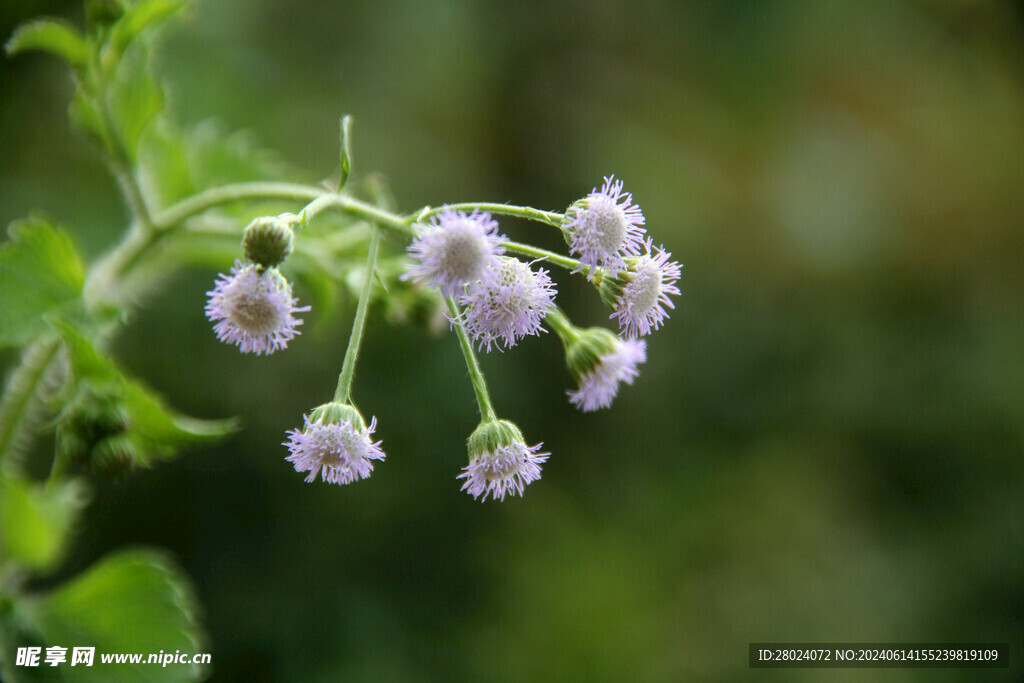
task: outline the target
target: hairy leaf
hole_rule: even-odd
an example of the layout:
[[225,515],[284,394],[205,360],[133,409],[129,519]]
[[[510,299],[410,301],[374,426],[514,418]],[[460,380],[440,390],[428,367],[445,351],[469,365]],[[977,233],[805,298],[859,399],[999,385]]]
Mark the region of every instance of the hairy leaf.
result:
[[[117,454],[130,458],[136,466],[150,466],[157,460],[171,458],[180,447],[222,437],[237,428],[233,420],[201,420],[180,415],[164,404],[162,400],[140,381],[123,374],[113,361],[105,356],[73,326],[57,322],[58,328],[67,348],[73,380],[73,396],[67,403],[67,410],[74,411],[77,406],[96,405],[95,397],[103,397],[106,414],[94,417],[101,420],[124,424],[117,430],[100,431],[84,429],[80,439],[94,456],[116,446]],[[69,425],[62,424],[61,428],[69,427],[74,415],[68,414]]]
[[[43,597],[23,606],[21,610],[31,621],[47,644],[68,647],[68,663],[61,666],[64,679],[78,681],[192,681],[202,677],[203,667],[190,664],[171,664],[166,666],[141,664],[100,665],[100,653],[147,653],[169,652],[196,653],[205,650],[204,635],[198,622],[197,605],[190,582],[184,573],[166,553],[150,549],[132,549],[117,552],[106,557],[82,574]],[[95,646],[95,666],[70,666],[71,646]]]
[[8,230],[10,240],[0,248],[0,347],[22,344],[48,329],[42,315],[69,307],[79,300],[84,282],[84,269],[79,253],[66,233],[39,216],[12,223]]
[[87,502],[86,490],[83,483],[77,480],[62,480],[46,486],[24,480],[0,476],[0,557],[12,560],[25,567],[40,571],[51,569],[62,559],[70,532],[78,514]]

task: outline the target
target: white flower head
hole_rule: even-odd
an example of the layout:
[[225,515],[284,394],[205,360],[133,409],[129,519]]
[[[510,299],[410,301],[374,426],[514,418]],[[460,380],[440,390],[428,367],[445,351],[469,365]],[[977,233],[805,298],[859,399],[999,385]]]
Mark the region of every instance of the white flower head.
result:
[[461,211],[446,209],[432,218],[429,225],[417,225],[418,233],[408,248],[408,252],[417,262],[401,277],[440,289],[444,296],[450,296],[461,290],[462,286],[470,282],[487,278],[489,274],[489,267],[497,264],[497,258],[505,252],[501,244],[507,237],[498,233],[498,224],[488,213],[475,211],[468,215]]
[[287,347],[288,342],[299,334],[298,327],[303,321],[293,314],[310,311],[310,306],[297,307],[297,300],[293,297],[291,284],[274,268],[261,269],[259,266],[236,261],[229,275],[220,274],[213,290],[206,292],[209,298],[205,310],[207,316],[214,324],[214,331],[221,342],[237,345],[243,353],[270,354]]
[[674,305],[669,295],[677,296],[681,292],[675,284],[681,274],[681,265],[668,259],[672,256],[660,246],[652,253],[651,240],[647,240],[645,254],[627,259],[628,269],[606,278],[600,283],[600,292],[603,299],[612,306],[614,312],[610,317],[616,319],[625,335],[632,338],[647,335],[658,329],[669,316],[666,308],[673,309]]
[[567,392],[571,402],[585,413],[609,407],[617,394],[620,383],[632,384],[639,373],[638,365],[646,361],[646,344],[643,340],[627,339],[623,340],[610,331],[600,328],[591,328],[581,331],[578,337],[567,345],[567,364],[578,385],[578,390]]
[[373,442],[370,437],[376,426],[376,419],[372,418],[368,427],[357,409],[350,405],[337,403],[328,403],[313,410],[309,416],[304,416],[304,426],[302,430],[294,429],[288,432],[289,441],[284,443],[291,453],[285,459],[293,464],[296,472],[309,472],[305,482],[313,482],[319,474],[324,482],[342,485],[369,477],[373,470],[373,461],[386,458],[379,441]]
[[522,337],[540,333],[542,321],[554,305],[555,287],[547,272],[543,269],[533,270],[529,265],[514,258],[501,257],[497,267],[491,266],[489,277],[475,282],[460,296],[460,302],[465,308],[464,324],[467,332],[481,347],[490,351],[492,345],[500,341],[509,349]]
[[628,255],[638,255],[643,245],[645,219],[640,208],[632,203],[632,193],[623,192],[623,182],[610,176],[604,179],[604,184],[599,192],[596,187],[587,197],[574,203],[565,213],[561,227],[572,254],[578,258],[580,265],[574,272],[578,272],[589,266],[588,278],[593,278],[597,265],[615,272],[626,267],[624,257]]
[[547,459],[550,453],[538,453],[542,445],[526,446],[521,432],[515,424],[505,420],[482,422],[468,439],[470,461],[457,478],[465,480],[461,489],[482,502],[489,496],[494,500],[504,500],[506,495],[523,495],[525,486],[541,478],[541,466]]

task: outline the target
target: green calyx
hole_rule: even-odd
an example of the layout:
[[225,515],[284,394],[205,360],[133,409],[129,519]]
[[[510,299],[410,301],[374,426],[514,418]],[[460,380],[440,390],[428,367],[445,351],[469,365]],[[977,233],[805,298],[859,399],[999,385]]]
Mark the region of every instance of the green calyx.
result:
[[573,235],[571,224],[575,222],[578,212],[585,210],[587,206],[588,198],[583,198],[571,204],[563,215],[561,222],[560,229],[566,244],[571,246]]
[[604,328],[593,327],[582,330],[566,347],[566,364],[574,379],[578,381],[585,375],[590,372],[600,364],[602,358],[607,356],[614,352],[621,342],[617,335]]
[[[629,282],[632,276],[631,270],[617,272],[599,271],[593,282],[603,302],[614,310],[621,297],[625,287]],[[627,257],[626,262],[632,267],[631,259]]]
[[500,419],[481,422],[467,440],[467,444],[470,461],[486,453],[492,453],[501,448],[506,447],[514,443],[526,443],[519,428],[512,422]]
[[242,241],[243,252],[248,260],[265,268],[275,267],[284,261],[291,253],[293,249],[294,233],[288,222],[278,217],[260,217],[251,221],[244,231]]
[[320,423],[325,425],[347,423],[351,424],[358,430],[363,432],[366,428],[365,420],[357,409],[353,405],[334,402],[330,402],[317,407],[310,414],[310,422]]

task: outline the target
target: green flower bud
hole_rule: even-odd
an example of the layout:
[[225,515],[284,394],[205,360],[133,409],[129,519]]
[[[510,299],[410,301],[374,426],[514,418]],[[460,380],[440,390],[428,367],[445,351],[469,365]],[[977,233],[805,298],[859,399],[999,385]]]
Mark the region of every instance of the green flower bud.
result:
[[275,267],[281,263],[291,254],[293,247],[294,234],[288,222],[278,217],[259,217],[250,222],[243,234],[242,245],[245,256],[248,260],[265,268]]
[[93,448],[90,457],[90,464],[92,472],[99,477],[110,480],[118,480],[124,477],[132,468],[136,460],[137,450],[135,446],[125,434],[105,439]]

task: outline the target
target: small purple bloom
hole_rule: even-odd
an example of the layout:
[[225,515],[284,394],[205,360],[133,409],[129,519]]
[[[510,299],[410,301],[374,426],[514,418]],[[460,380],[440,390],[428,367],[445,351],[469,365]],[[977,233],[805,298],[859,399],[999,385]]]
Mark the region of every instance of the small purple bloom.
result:
[[207,317],[214,323],[214,330],[219,341],[237,345],[242,353],[270,354],[285,347],[300,332],[296,329],[304,321],[294,317],[295,313],[310,311],[310,306],[297,307],[290,283],[273,268],[260,272],[257,266],[236,261],[229,275],[220,274],[213,290],[206,293],[209,297],[205,310]]
[[490,351],[492,345],[500,340],[508,348],[514,346],[521,337],[538,333],[542,329],[541,322],[554,305],[555,287],[546,271],[541,268],[534,272],[528,265],[514,258],[501,257],[497,268],[491,265],[489,277],[474,282],[460,298],[460,303],[465,307],[464,324],[467,332],[480,346]]
[[457,478],[465,480],[461,489],[483,502],[489,494],[493,500],[503,500],[507,493],[522,496],[525,486],[541,478],[541,464],[546,461],[550,453],[537,453],[542,443],[531,447],[517,441],[476,455]]
[[630,260],[629,269],[624,276],[624,285],[614,307],[615,311],[610,317],[617,318],[621,328],[629,338],[646,335],[660,327],[668,315],[664,307],[675,308],[668,295],[679,295],[680,291],[674,284],[681,275],[681,264],[667,260],[672,255],[659,246],[656,254],[651,254],[651,243],[649,239],[646,245],[647,253]]
[[646,343],[641,340],[627,339],[618,343],[613,351],[601,357],[595,366],[580,376],[578,390],[567,392],[571,402],[584,412],[589,412],[609,407],[617,394],[620,381],[630,385],[639,374],[637,365],[646,361]]
[[313,482],[319,473],[323,481],[335,484],[348,484],[371,475],[373,468],[372,460],[382,460],[386,457],[380,446],[381,442],[372,442],[370,438],[376,427],[376,419],[372,417],[368,427],[347,420],[324,424],[310,420],[308,416],[304,416],[305,425],[302,431],[294,429],[287,433],[291,440],[285,443],[291,454],[284,459],[293,463],[297,472],[309,472],[305,482]]
[[408,253],[418,262],[401,277],[440,289],[444,296],[451,296],[461,289],[462,285],[486,277],[488,272],[488,266],[494,266],[505,249],[499,244],[507,238],[498,232],[498,224],[488,213],[475,211],[468,215],[460,211],[445,209],[442,213],[431,218],[431,225],[418,225],[419,232],[408,248]]
[[623,183],[612,176],[605,178],[601,190],[594,189],[587,197],[577,202],[566,212],[561,228],[566,233],[571,253],[579,259],[581,265],[574,273],[590,265],[589,277],[593,277],[595,267],[600,266],[614,271],[626,268],[624,255],[639,255],[643,244],[645,218],[640,208],[632,203],[632,194],[623,191]]

